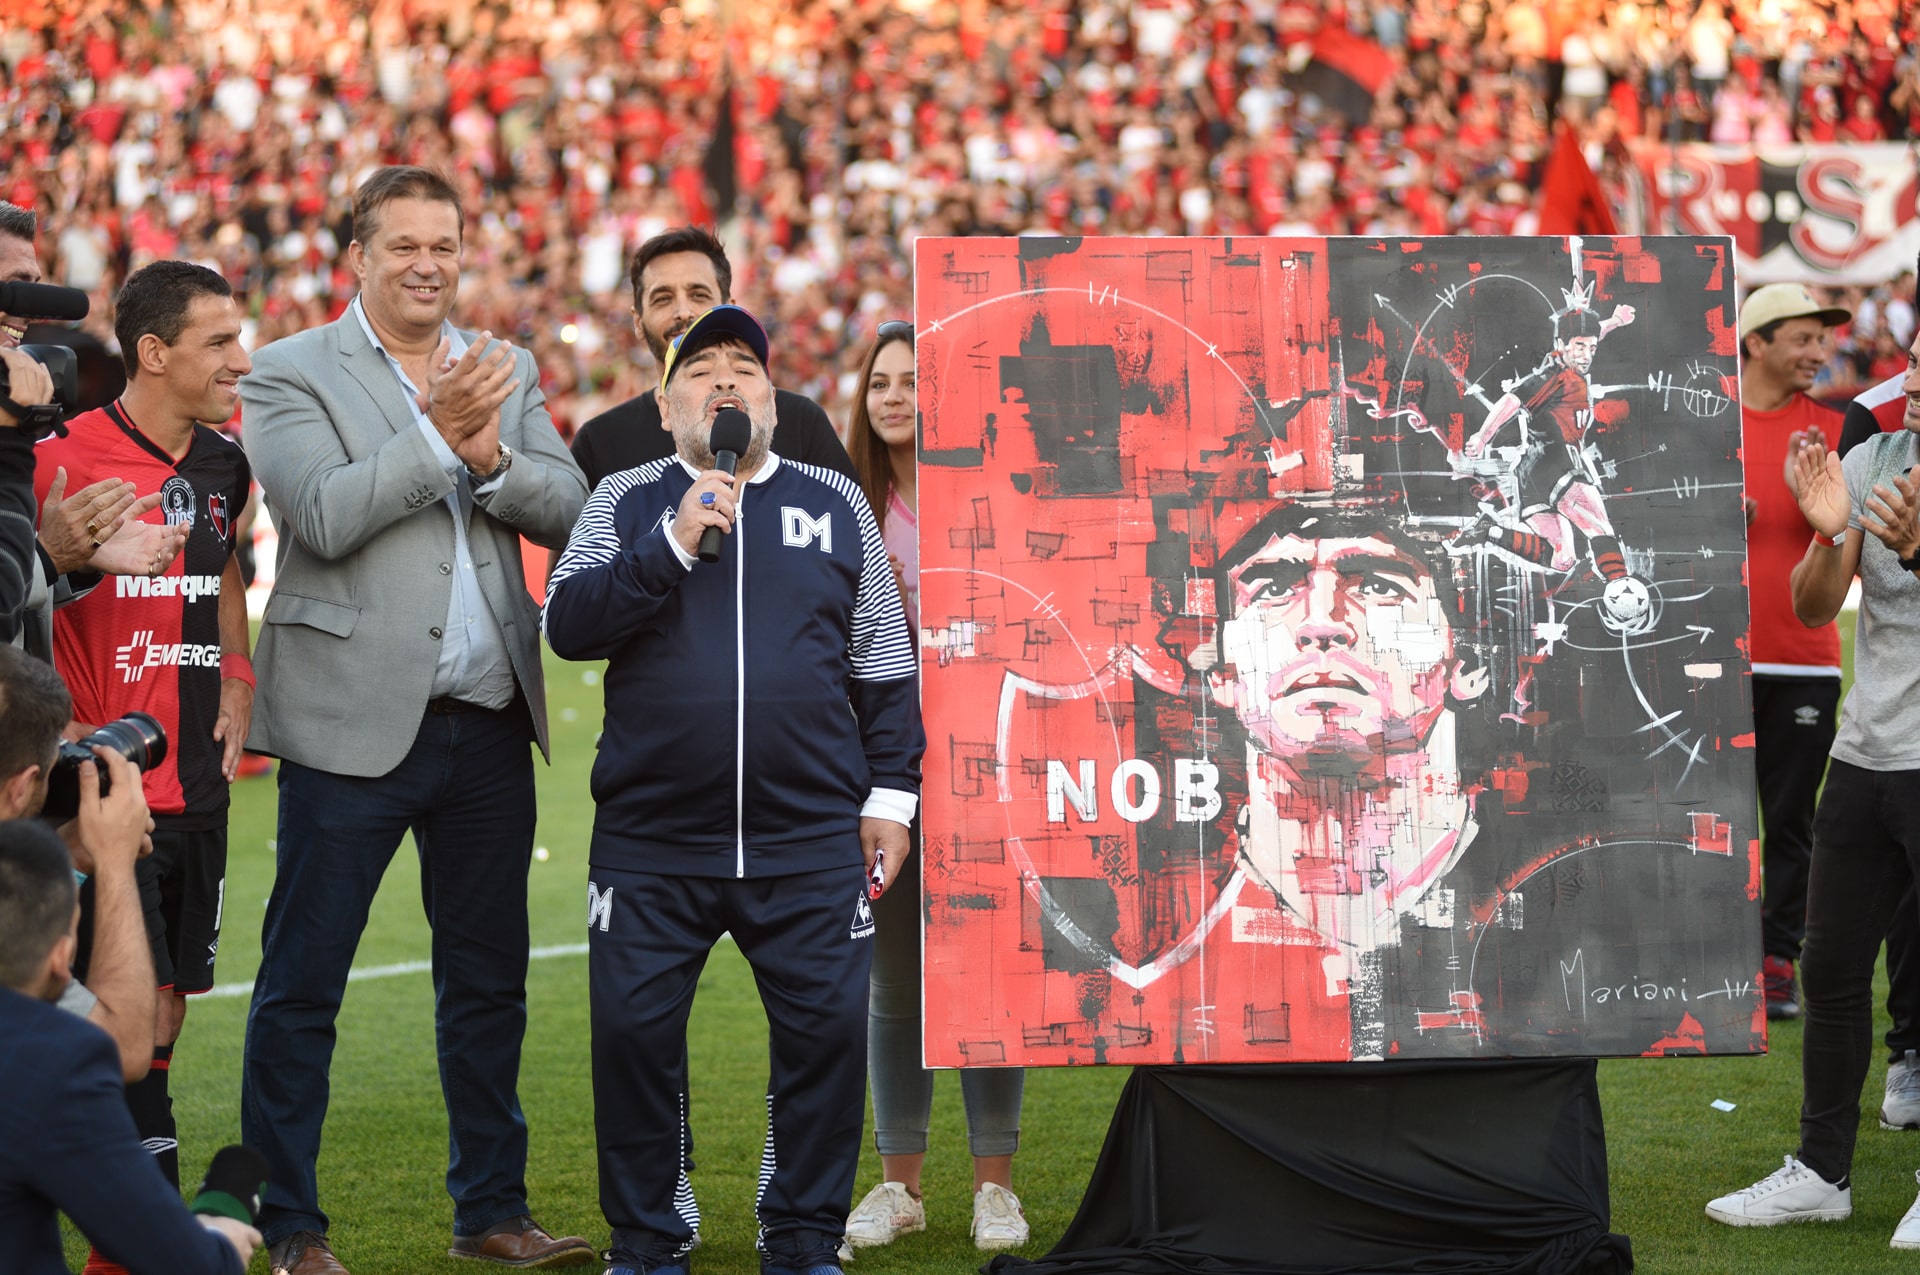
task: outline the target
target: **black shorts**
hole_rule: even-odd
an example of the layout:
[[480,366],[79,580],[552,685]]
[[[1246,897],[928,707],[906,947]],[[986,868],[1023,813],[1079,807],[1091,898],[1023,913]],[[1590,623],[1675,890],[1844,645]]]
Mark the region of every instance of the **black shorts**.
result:
[[1567,486],[1580,477],[1575,451],[1571,445],[1556,440],[1537,445],[1524,456],[1517,467],[1518,488],[1520,495],[1521,514],[1523,518],[1554,508]]
[[192,831],[156,829],[152,835],[154,852],[136,865],[136,877],[159,988],[171,987],[178,996],[202,993],[211,990],[224,900],[224,877],[227,859],[227,832],[222,828]]

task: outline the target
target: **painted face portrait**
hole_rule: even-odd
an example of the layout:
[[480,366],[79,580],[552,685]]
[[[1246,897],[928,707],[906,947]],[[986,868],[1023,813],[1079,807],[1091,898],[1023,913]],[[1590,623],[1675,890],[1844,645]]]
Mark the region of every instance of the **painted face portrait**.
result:
[[1597,337],[1589,336],[1575,336],[1566,341],[1562,354],[1564,363],[1584,376],[1590,373],[1599,342]]
[[1278,534],[1227,571],[1233,614],[1220,625],[1219,665],[1211,674],[1216,702],[1236,713],[1255,750],[1286,760],[1299,774],[1359,775],[1377,758],[1422,748],[1452,691],[1463,699],[1476,691],[1473,681],[1462,674],[1430,572],[1416,556],[1383,537],[1347,535],[1320,539]]
[[1463,666],[1429,565],[1405,542],[1360,526],[1316,527],[1311,520],[1297,529],[1278,528],[1259,542],[1236,549],[1221,575],[1226,612],[1217,641],[1218,664],[1209,671],[1214,700],[1235,715],[1248,737],[1249,797],[1238,842],[1241,861],[1303,923],[1346,950],[1367,950],[1398,943],[1400,918],[1457,860],[1468,840],[1470,811],[1457,756],[1455,707],[1480,695],[1488,683],[1483,670]]

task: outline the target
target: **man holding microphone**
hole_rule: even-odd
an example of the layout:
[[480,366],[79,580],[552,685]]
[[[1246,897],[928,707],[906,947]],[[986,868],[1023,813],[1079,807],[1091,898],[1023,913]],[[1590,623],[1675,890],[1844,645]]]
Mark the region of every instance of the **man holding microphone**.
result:
[[859,486],[841,473],[784,459],[769,449],[776,416],[765,332],[744,308],[722,304],[698,317],[667,351],[659,396],[676,455],[608,476],[595,490],[551,579],[544,619],[549,642],[564,659],[608,659],[606,724],[591,783],[598,806],[592,841],[589,924],[593,1060],[602,1207],[612,1228],[612,1273],[683,1275],[699,1216],[682,1167],[687,1124],[686,1023],[698,977],[712,943],[729,930],[754,969],[772,1030],[765,1176],[759,1203],[762,1275],[833,1274],[851,1197],[864,1112],[866,1009],[874,922],[870,906],[906,855],[923,748],[912,647],[879,531]]

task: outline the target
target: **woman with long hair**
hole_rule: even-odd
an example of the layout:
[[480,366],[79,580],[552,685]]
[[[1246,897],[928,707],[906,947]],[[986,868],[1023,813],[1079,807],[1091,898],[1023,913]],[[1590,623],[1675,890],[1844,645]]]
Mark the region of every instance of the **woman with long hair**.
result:
[[[869,1059],[876,1141],[884,1177],[848,1216],[847,1243],[856,1248],[888,1244],[901,1234],[926,1228],[921,1182],[930,1122],[933,1074],[921,1065],[921,954],[919,940],[920,826],[913,825],[914,850],[885,894],[874,905],[876,928],[869,1015]],[[918,632],[917,487],[914,331],[910,323],[882,322],[864,362],[851,416],[847,447],[861,484],[880,526],[905,606],[904,622]],[[1022,1069],[963,1069],[960,1079],[974,1165],[973,1239],[985,1251],[1025,1244],[1030,1231],[1011,1185],[1011,1163],[1017,1146],[1024,1073]]]

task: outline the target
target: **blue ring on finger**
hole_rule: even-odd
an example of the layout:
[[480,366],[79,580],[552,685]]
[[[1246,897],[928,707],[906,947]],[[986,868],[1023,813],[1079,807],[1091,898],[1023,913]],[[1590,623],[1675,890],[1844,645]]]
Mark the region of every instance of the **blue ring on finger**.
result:
[[705,507],[710,509],[714,506],[716,498],[714,492],[708,491],[701,494],[701,504]]

